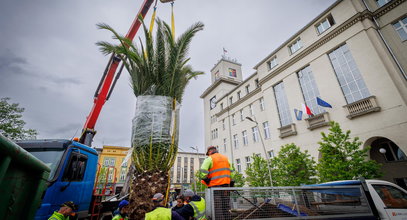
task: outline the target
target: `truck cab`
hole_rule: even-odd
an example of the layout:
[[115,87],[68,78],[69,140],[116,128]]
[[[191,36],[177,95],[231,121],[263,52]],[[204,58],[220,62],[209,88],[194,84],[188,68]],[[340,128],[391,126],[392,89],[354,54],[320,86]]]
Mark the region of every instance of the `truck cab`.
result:
[[97,152],[93,149],[87,146],[74,141],[61,139],[55,139],[51,140],[40,140],[18,141],[17,144],[49,166],[51,169],[48,181],[48,187],[42,197],[42,204],[38,209],[35,218],[37,220],[47,220],[53,212],[59,210],[61,204],[67,201],[72,201],[79,206],[77,212],[79,218],[86,217],[88,213],[91,202],[97,166],[98,158]]

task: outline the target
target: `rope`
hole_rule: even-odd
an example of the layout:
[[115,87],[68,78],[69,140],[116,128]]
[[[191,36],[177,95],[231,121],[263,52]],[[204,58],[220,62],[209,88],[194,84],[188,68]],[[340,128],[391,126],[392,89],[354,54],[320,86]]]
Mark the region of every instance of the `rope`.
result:
[[175,25],[174,12],[173,8],[174,2],[171,2],[171,31],[173,39],[175,39]]
[[154,7],[154,11],[152,15],[150,23],[150,27],[149,32],[150,36],[152,35],[153,29],[155,23],[156,11],[157,7],[155,5]]

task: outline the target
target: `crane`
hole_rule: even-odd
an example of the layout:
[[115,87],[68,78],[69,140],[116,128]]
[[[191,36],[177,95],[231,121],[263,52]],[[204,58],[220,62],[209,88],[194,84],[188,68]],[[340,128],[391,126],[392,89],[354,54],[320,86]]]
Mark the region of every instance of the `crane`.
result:
[[[116,54],[112,54],[110,58],[94,95],[94,103],[92,108],[89,114],[83,127],[79,142],[88,146],[91,146],[94,137],[96,133],[95,126],[102,108],[105,103],[109,98],[112,92],[124,66],[119,67],[121,60]],[[141,25],[140,17],[144,18],[149,10],[154,0],[144,0],[142,5],[128,32],[125,37],[132,41]],[[169,2],[173,2],[173,0],[159,0],[163,3]]]

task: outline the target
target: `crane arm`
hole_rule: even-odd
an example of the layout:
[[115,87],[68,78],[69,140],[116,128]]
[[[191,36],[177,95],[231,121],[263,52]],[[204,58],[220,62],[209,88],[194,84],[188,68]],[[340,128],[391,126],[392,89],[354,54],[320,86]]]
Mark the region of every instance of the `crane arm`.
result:
[[[94,100],[94,104],[89,114],[86,119],[79,141],[81,143],[90,146],[96,133],[94,129],[98,118],[102,108],[104,104],[108,99],[114,87],[116,81],[120,75],[123,66],[117,71],[119,65],[121,61],[119,57],[113,54],[110,59],[107,65],[104,73],[97,89],[95,93]],[[140,15],[143,19],[144,18],[154,0],[144,0],[144,1],[126,36],[127,39],[132,40],[135,36],[137,32],[141,25],[141,21],[139,19]]]

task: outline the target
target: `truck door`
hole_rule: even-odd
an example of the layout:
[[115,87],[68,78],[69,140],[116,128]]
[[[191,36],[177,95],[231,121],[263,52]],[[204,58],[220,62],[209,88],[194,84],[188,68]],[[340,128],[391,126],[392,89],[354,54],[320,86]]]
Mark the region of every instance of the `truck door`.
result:
[[[56,192],[55,200],[59,201],[53,201],[53,205],[56,206],[66,201],[72,201],[79,206],[78,214],[83,214],[87,215],[91,198],[91,195],[93,187],[93,181],[92,176],[95,176],[89,172],[94,172],[90,168],[92,157],[87,151],[76,148],[71,148],[70,153],[65,162],[64,170],[62,172],[60,176],[60,181],[55,182],[55,186]],[[57,209],[60,207],[56,207],[53,209]]]
[[406,220],[407,218],[407,193],[403,190],[396,187],[390,185],[378,184],[372,184],[373,187],[375,191],[378,195],[383,203],[384,210],[388,217],[388,219],[403,220],[401,219]]

